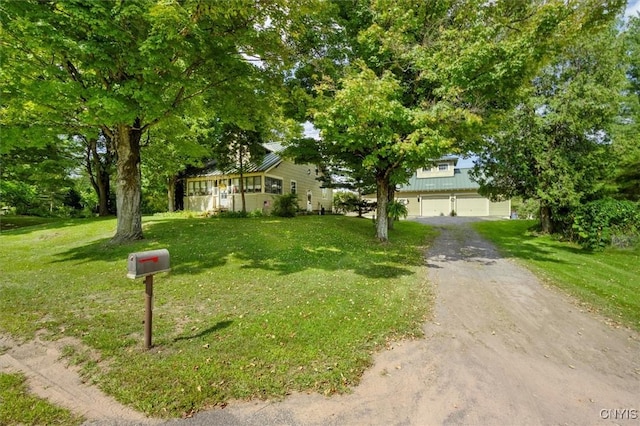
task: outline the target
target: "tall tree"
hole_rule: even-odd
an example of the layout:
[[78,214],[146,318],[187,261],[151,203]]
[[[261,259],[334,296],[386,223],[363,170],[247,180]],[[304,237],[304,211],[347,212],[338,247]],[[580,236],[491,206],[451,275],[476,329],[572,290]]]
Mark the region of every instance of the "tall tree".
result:
[[393,187],[407,175],[407,168],[412,165],[416,166],[420,159],[437,157],[446,145],[434,143],[426,144],[416,143],[422,130],[427,124],[424,115],[419,111],[404,106],[401,101],[402,91],[399,83],[389,71],[380,78],[364,64],[360,63],[360,69],[353,70],[352,74],[339,81],[341,88],[336,91],[335,97],[330,98],[327,106],[323,106],[315,115],[316,125],[321,129],[325,144],[329,146],[329,152],[335,153],[342,152],[349,154],[341,157],[345,166],[354,170],[367,170],[375,177],[377,196],[376,226],[378,239],[385,242],[388,238],[387,204],[390,198],[389,188]]
[[0,6],[2,24],[2,55],[9,60],[2,74],[12,82],[8,87],[10,119],[19,119],[22,111],[38,110],[39,114],[33,114],[28,118],[43,123],[51,119],[102,130],[113,142],[117,155],[116,199],[118,220],[114,242],[121,242],[142,238],[140,203],[141,194],[140,151],[142,134],[168,116],[186,113],[194,101],[206,93],[212,109],[216,109],[215,101],[234,99],[234,88],[249,74],[254,75],[258,70],[266,74],[274,72],[288,60],[289,45],[295,39],[293,26],[299,23],[296,14],[305,12],[303,7],[295,7],[287,0],[259,0],[230,2],[137,0],[124,2],[80,2],[72,0],[26,0],[3,2]]
[[238,190],[241,197],[241,211],[246,214],[246,204],[244,180],[244,174],[261,163],[267,151],[262,144],[266,141],[264,131],[256,130],[248,130],[242,129],[239,125],[223,123],[220,137],[215,146],[213,153],[213,158],[216,162],[219,169],[226,173],[239,174],[239,185]]
[[506,117],[500,131],[488,137],[474,169],[474,174],[481,186],[480,192],[495,197],[516,195],[540,201],[541,228],[545,232],[552,232],[562,226],[563,217],[579,204],[597,197],[606,178],[610,176],[616,165],[611,148],[612,127],[618,116],[624,77],[620,64],[622,50],[615,26],[611,25],[602,32],[584,35],[561,52],[529,85],[527,99],[515,107]]
[[85,134],[73,136],[83,142],[83,146],[85,154],[84,165],[92,187],[97,195],[98,201],[98,216],[106,216],[113,213],[115,206],[111,206],[111,178],[115,168],[116,158],[111,139],[101,131],[97,134],[89,135]]
[[[426,163],[445,148],[477,149],[483,141],[480,137],[500,115],[517,101],[520,87],[532,77],[545,59],[575,37],[577,33],[605,21],[610,21],[625,3],[621,0],[580,2],[559,0],[522,2],[473,0],[437,0],[421,3],[409,0],[336,1],[336,25],[342,34],[343,57],[331,56],[333,67],[325,65],[321,73],[330,84],[323,82],[318,85],[318,105],[314,120],[326,143],[335,146],[328,153],[352,163],[355,158],[376,177],[378,209],[377,238],[382,241],[388,240],[386,221],[389,185],[402,180],[404,174],[420,163]],[[341,78],[331,77],[336,64],[346,64],[347,72]]]
[[622,114],[616,127],[614,147],[618,161],[616,173],[613,180],[615,188],[619,197],[636,201],[640,200],[640,144],[637,139],[640,132],[640,16],[631,17],[622,36],[624,41],[624,61],[628,85],[625,91]]

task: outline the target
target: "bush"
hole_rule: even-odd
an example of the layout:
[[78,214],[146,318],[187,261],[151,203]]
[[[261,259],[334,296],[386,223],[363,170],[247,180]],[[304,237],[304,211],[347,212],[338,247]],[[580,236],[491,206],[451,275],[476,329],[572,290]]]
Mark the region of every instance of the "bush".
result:
[[338,213],[346,213],[356,211],[358,205],[359,199],[358,195],[352,192],[341,191],[339,192],[335,192],[333,198],[333,202],[334,210]]
[[408,215],[408,210],[405,204],[394,200],[388,204],[387,208],[387,212],[389,217],[396,221],[402,218],[406,218]]
[[272,215],[282,217],[295,217],[298,211],[298,203],[297,194],[291,193],[292,194],[287,194],[276,197],[273,204]]
[[608,245],[629,246],[637,243],[640,236],[640,203],[635,203],[607,198],[587,203],[576,210],[573,220],[573,229],[577,235],[578,242],[585,248],[599,251]]
[[512,210],[516,212],[518,218],[523,219],[539,219],[540,202],[538,200],[530,199],[524,200],[520,198],[514,198],[512,201]]

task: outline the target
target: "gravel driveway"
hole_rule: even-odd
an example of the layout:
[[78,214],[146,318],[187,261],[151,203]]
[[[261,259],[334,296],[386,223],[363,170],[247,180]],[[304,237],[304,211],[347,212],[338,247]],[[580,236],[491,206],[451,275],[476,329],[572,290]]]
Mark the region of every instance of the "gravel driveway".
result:
[[280,402],[231,403],[226,409],[202,413],[179,424],[256,425],[437,425],[445,424],[517,425],[550,425],[640,424],[640,336],[636,332],[608,325],[604,319],[582,309],[576,302],[555,289],[549,289],[527,270],[499,255],[493,246],[481,238],[467,223],[476,219],[443,217],[419,220],[440,227],[441,233],[426,255],[426,273],[436,288],[435,317],[424,326],[425,339],[403,342],[377,356],[373,367],[365,373],[361,384],[351,394],[327,398],[317,394],[295,394]]

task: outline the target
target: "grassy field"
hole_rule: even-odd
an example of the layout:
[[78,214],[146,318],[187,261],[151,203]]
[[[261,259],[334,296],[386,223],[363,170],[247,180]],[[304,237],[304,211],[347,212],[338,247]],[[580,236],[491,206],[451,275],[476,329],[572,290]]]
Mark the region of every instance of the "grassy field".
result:
[[551,236],[537,236],[529,230],[535,225],[534,221],[515,221],[479,222],[473,225],[482,235],[491,240],[498,246],[503,254],[517,259],[523,262],[532,270],[546,281],[555,285],[581,300],[590,309],[598,311],[612,320],[640,331],[640,247],[633,250],[609,249],[602,252],[590,252],[582,249],[577,245],[559,241]]
[[42,399],[30,395],[27,388],[24,376],[17,374],[10,374],[0,373],[0,425],[64,425],[68,426],[81,424],[83,419],[70,413],[68,410],[57,407]]
[[0,215],[0,231],[6,231],[23,227],[35,226],[36,225],[53,223],[57,222],[64,221],[64,219],[58,218],[49,218],[30,216]]
[[[64,351],[69,360],[82,366],[85,376],[125,404],[153,416],[171,417],[220,404],[232,398],[277,398],[297,389],[325,393],[344,392],[357,383],[375,352],[391,340],[421,336],[421,324],[429,312],[431,294],[423,266],[422,248],[434,237],[427,227],[411,222],[400,222],[390,234],[391,244],[376,244],[372,221],[338,216],[303,216],[293,219],[207,219],[163,216],[144,218],[145,240],[124,246],[111,246],[108,241],[115,229],[115,219],[64,220],[1,232],[0,247],[0,331],[19,339],[32,339],[37,331],[44,331],[47,338],[76,337],[83,345],[69,347]],[[153,333],[154,347],[148,352],[143,346],[144,282],[125,278],[127,253],[166,247],[171,253],[172,273],[155,276]]]

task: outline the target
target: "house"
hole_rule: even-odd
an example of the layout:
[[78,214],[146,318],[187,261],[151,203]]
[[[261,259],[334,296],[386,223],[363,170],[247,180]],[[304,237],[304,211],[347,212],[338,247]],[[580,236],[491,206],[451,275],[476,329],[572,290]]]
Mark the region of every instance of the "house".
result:
[[[246,208],[248,212],[258,209],[269,212],[275,196],[291,193],[298,194],[299,209],[308,211],[331,210],[332,202],[332,189],[321,187],[321,183],[318,179],[320,172],[317,166],[308,164],[300,165],[286,159],[281,154],[284,148],[279,143],[265,143],[263,145],[267,152],[262,161],[246,166],[243,174]],[[184,210],[204,212],[233,211],[242,211],[242,205],[240,190],[240,175],[237,171],[223,172],[216,167],[214,162],[206,167],[188,175],[185,182]]]
[[479,185],[471,179],[470,174],[471,168],[457,168],[458,157],[450,156],[438,160],[432,168],[419,168],[406,184],[399,186],[395,194],[396,200],[406,204],[409,216],[447,216],[453,213],[459,216],[498,216],[509,217],[511,210],[511,200],[494,202],[478,193]]

